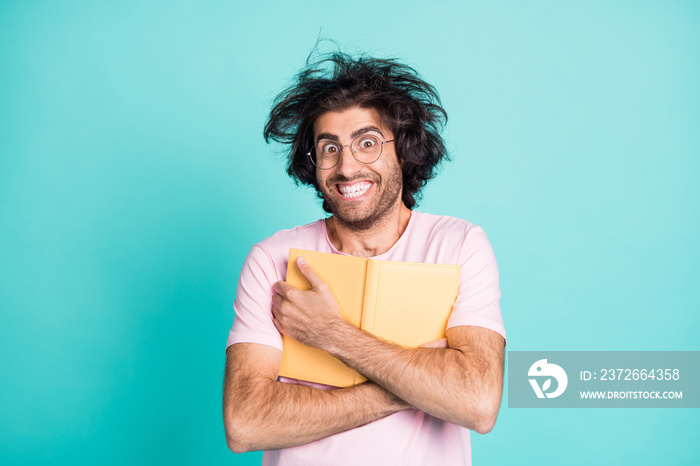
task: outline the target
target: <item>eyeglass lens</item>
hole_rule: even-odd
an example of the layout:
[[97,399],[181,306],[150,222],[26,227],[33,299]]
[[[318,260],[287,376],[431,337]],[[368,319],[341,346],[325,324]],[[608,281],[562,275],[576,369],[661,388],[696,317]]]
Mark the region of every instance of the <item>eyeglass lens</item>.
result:
[[[371,134],[363,134],[354,139],[350,145],[353,156],[361,163],[367,164],[375,162],[381,156],[383,144],[381,140],[378,136]],[[317,142],[311,155],[315,165],[321,168],[332,168],[338,162],[340,154],[344,146],[336,141],[323,139]]]

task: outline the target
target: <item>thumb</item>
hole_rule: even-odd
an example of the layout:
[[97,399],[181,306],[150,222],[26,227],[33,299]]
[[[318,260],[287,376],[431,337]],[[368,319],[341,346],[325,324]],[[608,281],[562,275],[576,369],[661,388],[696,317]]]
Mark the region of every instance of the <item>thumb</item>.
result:
[[297,265],[303,277],[307,280],[310,285],[312,289],[316,289],[320,286],[325,284],[318,276],[313,269],[301,255],[297,260]]

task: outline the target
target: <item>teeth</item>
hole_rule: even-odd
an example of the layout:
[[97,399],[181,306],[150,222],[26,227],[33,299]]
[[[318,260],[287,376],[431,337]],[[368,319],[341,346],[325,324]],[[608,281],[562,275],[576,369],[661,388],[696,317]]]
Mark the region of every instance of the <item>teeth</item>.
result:
[[344,197],[349,198],[357,197],[363,195],[370,187],[372,183],[366,182],[362,182],[347,186],[338,186],[339,190]]

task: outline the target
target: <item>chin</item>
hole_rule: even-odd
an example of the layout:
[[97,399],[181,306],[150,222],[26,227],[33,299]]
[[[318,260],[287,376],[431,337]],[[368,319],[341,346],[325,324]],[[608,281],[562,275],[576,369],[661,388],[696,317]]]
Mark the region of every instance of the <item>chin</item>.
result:
[[370,206],[366,209],[353,209],[352,206],[339,206],[335,203],[326,199],[326,202],[329,207],[334,218],[337,222],[345,228],[354,231],[367,231],[377,227],[386,221],[391,215],[395,203],[387,203],[384,205],[374,205]]

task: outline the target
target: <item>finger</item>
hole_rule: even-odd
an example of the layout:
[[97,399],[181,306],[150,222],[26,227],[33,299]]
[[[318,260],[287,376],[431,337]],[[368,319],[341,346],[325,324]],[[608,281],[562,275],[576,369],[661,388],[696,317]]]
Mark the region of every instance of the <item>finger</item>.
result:
[[310,285],[313,290],[325,284],[318,276],[313,269],[301,255],[297,260],[297,265],[301,273]]
[[277,329],[280,333],[284,333],[283,330],[282,326],[280,322],[277,318],[273,318],[273,323]]
[[272,304],[271,309],[274,317],[279,319],[287,315],[290,305],[290,304],[285,298],[280,295],[274,295],[272,300]]
[[421,348],[446,348],[448,345],[447,339],[443,338],[435,341],[429,342],[425,344],[421,345]]
[[279,312],[279,309],[282,303],[283,299],[280,295],[276,294],[272,296],[272,311],[274,316],[277,316]]
[[284,281],[278,281],[273,285],[273,289],[275,293],[285,297],[287,297],[287,293],[289,289],[294,288],[296,288],[291,285],[290,285]]

